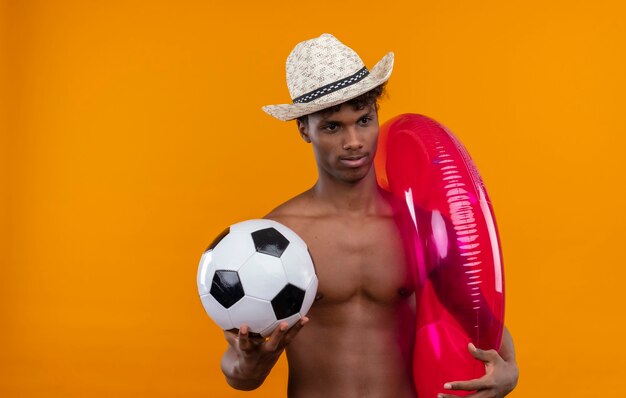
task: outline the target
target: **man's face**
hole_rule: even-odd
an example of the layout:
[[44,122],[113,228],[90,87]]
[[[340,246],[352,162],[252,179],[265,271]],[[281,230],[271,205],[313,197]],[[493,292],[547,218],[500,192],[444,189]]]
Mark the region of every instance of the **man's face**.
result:
[[376,150],[379,128],[377,110],[375,103],[360,110],[355,110],[352,106],[343,104],[339,110],[330,114],[317,114],[309,115],[307,123],[298,122],[298,128],[304,140],[312,143],[320,176],[325,175],[343,183],[353,184],[364,178],[370,170]]

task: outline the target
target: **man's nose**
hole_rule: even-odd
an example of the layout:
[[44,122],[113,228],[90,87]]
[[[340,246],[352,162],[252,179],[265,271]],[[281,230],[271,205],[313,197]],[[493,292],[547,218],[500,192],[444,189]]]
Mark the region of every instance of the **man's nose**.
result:
[[361,149],[363,146],[362,138],[355,127],[350,127],[346,129],[346,133],[344,138],[343,147],[344,150],[348,150]]

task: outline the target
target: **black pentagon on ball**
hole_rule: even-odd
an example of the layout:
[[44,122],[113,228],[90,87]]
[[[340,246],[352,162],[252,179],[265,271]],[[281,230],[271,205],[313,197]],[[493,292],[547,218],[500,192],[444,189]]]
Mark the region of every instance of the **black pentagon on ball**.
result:
[[289,245],[289,241],[278,231],[274,227],[268,228],[256,231],[251,234],[253,239],[256,250],[258,252],[278,257],[280,257]]
[[238,275],[237,271],[217,270],[214,275],[211,286],[210,293],[223,307],[228,308],[244,297],[244,290]]
[[291,284],[287,284],[271,301],[272,306],[277,319],[284,319],[299,312],[302,306],[305,294],[303,290]]

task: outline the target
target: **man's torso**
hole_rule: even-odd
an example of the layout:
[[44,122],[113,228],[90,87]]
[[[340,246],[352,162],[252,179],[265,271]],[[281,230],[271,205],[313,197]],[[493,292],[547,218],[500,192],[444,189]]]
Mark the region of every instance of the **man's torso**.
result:
[[379,210],[367,215],[328,213],[319,209],[310,196],[296,198],[272,212],[268,217],[289,226],[306,241],[316,266],[319,282],[317,298],[308,315],[312,319],[287,348],[289,367],[289,396],[298,398],[319,397],[415,397],[411,376],[411,359],[415,321],[413,285],[395,215],[390,206],[382,206]]

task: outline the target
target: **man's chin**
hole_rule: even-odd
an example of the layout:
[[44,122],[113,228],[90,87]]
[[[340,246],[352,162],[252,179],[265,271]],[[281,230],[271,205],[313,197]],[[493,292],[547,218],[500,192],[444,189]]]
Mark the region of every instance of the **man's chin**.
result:
[[357,184],[362,181],[367,177],[368,173],[369,170],[355,170],[352,172],[346,173],[341,176],[341,180],[345,183],[353,185]]

